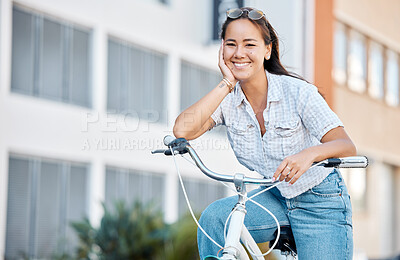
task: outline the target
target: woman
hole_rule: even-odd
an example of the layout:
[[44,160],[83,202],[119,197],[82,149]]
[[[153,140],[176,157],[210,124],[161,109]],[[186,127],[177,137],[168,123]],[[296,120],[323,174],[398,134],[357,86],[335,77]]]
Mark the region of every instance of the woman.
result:
[[[352,259],[353,242],[350,198],[339,171],[319,167],[309,168],[313,162],[333,157],[352,156],[356,154],[356,148],[346,133],[340,120],[330,109],[318,92],[316,87],[287,72],[280,62],[278,40],[275,32],[262,11],[250,8],[229,9],[221,34],[222,42],[219,54],[219,67],[224,78],[214,89],[196,103],[182,112],[176,120],[174,128],[174,136],[189,139],[195,139],[214,126],[226,125],[230,143],[239,162],[248,168],[274,180],[278,179],[282,182],[276,187],[255,198],[275,214],[281,225],[291,225],[297,248],[299,259]],[[202,214],[200,222],[206,231],[219,243],[223,243],[223,229],[224,223],[237,199],[230,197],[212,203]],[[245,224],[258,244],[271,240],[276,227],[274,220],[260,208],[249,201]],[[201,260],[208,255],[216,255],[219,249],[200,232],[198,232],[198,243]]]

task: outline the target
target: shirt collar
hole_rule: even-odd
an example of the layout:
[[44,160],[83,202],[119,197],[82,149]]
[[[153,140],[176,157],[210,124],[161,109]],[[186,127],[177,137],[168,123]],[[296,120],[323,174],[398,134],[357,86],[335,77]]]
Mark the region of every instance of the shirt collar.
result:
[[[265,70],[268,82],[268,93],[267,102],[276,102],[280,101],[283,95],[283,92],[281,84],[281,79],[279,75],[275,75],[266,71]],[[239,106],[246,98],[240,86],[240,83],[237,83],[236,87],[234,91],[234,102],[235,106]]]

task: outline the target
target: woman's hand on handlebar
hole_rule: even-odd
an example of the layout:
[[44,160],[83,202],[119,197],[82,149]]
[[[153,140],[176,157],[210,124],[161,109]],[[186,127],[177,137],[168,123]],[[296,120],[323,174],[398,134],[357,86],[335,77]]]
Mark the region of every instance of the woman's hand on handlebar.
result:
[[231,70],[226,64],[224,58],[224,40],[222,40],[221,45],[219,51],[219,61],[218,65],[223,76],[223,78],[225,78],[230,81],[233,85],[236,85],[237,81],[237,80],[234,76]]
[[314,156],[312,156],[311,152],[307,151],[308,150],[304,150],[296,154],[286,157],[281,163],[277,169],[273,176],[273,180],[279,179],[279,181],[284,181],[289,182],[289,186],[293,184],[311,167],[314,160]]

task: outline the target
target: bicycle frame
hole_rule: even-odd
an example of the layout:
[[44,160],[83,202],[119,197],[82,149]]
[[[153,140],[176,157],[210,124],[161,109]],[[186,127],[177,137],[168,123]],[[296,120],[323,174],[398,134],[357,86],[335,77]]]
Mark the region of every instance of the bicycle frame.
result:
[[[223,255],[220,259],[234,259],[249,260],[247,253],[244,248],[240,241],[241,240],[245,246],[247,246],[249,252],[253,252],[258,255],[262,255],[261,251],[247,229],[244,225],[244,219],[246,214],[245,199],[247,192],[245,186],[241,183],[235,182],[235,186],[237,190],[241,188],[239,199],[238,197],[238,202],[233,210],[233,211],[229,225],[228,232],[224,248]],[[262,257],[253,257],[254,260],[260,260],[265,259]]]

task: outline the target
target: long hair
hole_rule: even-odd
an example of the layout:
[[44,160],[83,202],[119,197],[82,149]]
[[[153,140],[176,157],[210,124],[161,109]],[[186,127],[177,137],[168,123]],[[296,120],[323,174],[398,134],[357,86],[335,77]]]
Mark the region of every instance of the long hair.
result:
[[299,79],[304,80],[303,78],[294,73],[288,72],[282,64],[281,65],[279,50],[279,40],[276,31],[265,17],[265,16],[258,20],[253,20],[248,17],[248,13],[254,8],[247,7],[243,7],[239,8],[244,12],[243,13],[240,18],[232,19],[228,17],[224,23],[223,22],[221,33],[221,38],[225,39],[226,30],[229,24],[233,21],[239,19],[247,19],[254,24],[259,28],[263,38],[266,45],[272,43],[271,50],[271,55],[269,60],[264,59],[264,69],[271,73],[279,75],[284,75],[294,77]]

